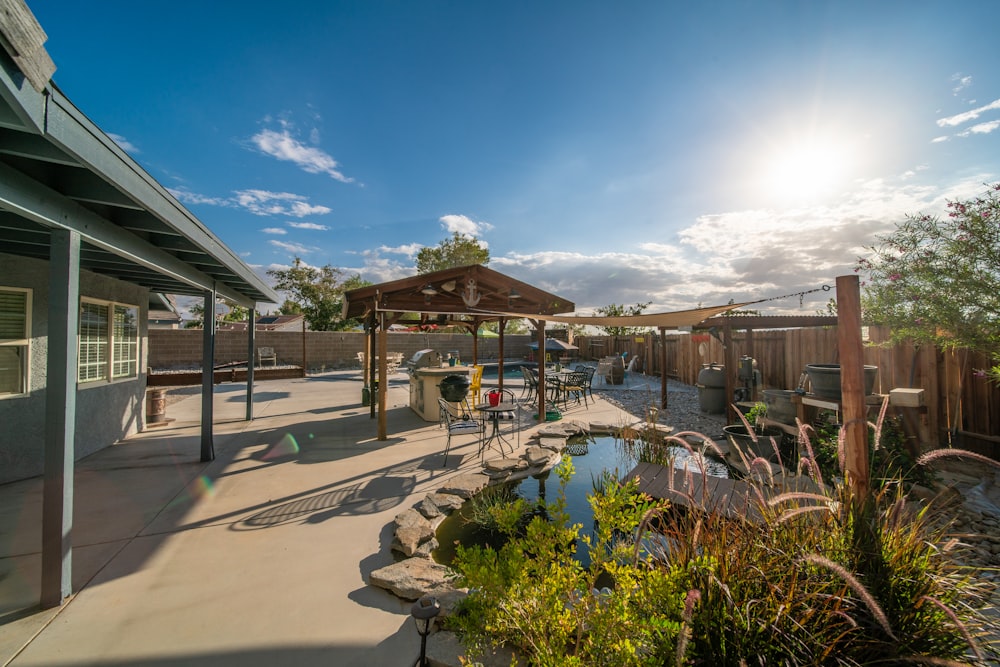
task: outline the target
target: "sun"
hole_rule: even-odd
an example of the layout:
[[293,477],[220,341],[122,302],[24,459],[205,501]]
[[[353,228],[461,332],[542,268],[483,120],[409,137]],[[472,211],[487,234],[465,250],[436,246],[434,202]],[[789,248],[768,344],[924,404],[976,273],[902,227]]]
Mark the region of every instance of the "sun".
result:
[[775,149],[766,158],[762,175],[762,187],[768,195],[786,201],[802,201],[815,200],[833,193],[847,180],[850,163],[847,144],[827,138],[810,138],[790,142]]

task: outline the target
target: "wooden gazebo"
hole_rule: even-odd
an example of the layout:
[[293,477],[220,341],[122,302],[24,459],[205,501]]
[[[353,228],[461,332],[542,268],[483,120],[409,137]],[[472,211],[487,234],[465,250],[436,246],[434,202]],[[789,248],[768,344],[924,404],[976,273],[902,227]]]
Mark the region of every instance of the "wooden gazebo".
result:
[[[478,362],[478,329],[485,322],[496,321],[500,325],[499,353],[501,369],[504,355],[503,330],[510,319],[528,319],[536,329],[540,348],[545,346],[545,321],[556,314],[573,312],[575,304],[569,300],[515,279],[481,265],[468,265],[359,288],[344,293],[343,317],[363,319],[369,337],[368,348],[369,372],[373,378],[378,372],[378,393],[371,406],[373,418],[378,405],[378,440],[387,440],[385,413],[387,381],[387,331],[390,326],[404,321],[467,328],[473,336],[473,362]],[[539,364],[538,414],[545,415],[544,364]]]

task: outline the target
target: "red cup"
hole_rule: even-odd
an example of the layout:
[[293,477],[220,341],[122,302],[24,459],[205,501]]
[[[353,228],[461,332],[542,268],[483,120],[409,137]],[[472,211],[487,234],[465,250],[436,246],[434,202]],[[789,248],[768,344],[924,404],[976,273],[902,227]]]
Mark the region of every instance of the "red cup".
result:
[[487,394],[488,401],[490,406],[497,406],[500,402],[501,394],[497,392],[491,392]]

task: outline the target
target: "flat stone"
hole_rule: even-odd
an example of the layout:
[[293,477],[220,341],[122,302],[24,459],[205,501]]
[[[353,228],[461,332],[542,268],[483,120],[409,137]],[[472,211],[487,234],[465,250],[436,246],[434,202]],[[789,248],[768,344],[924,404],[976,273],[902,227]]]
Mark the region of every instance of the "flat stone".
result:
[[589,422],[588,429],[591,434],[604,434],[604,435],[616,433],[618,429],[617,426],[604,422]]
[[456,495],[448,493],[431,492],[418,504],[417,509],[422,514],[429,519],[433,519],[442,515],[447,515],[461,508],[464,499]]
[[532,467],[546,464],[553,457],[553,451],[547,448],[539,446],[530,446],[526,448],[524,455],[524,460]]
[[437,492],[451,494],[466,499],[470,498],[486,487],[489,483],[489,477],[481,472],[461,474],[447,480],[439,488]]
[[494,459],[490,459],[484,462],[483,467],[487,473],[504,472],[508,472],[517,469],[521,459],[501,458],[496,458]]
[[454,589],[448,579],[452,571],[446,566],[425,558],[409,558],[371,572],[369,579],[370,585],[386,589],[404,600],[418,600],[423,594],[443,595]]
[[433,551],[437,549],[440,545],[436,538],[432,537],[432,538],[420,544],[418,548],[411,554],[412,557],[417,558],[422,558],[431,559]]
[[567,438],[563,436],[556,437],[550,436],[540,437],[538,446],[557,452],[561,452],[566,446]]

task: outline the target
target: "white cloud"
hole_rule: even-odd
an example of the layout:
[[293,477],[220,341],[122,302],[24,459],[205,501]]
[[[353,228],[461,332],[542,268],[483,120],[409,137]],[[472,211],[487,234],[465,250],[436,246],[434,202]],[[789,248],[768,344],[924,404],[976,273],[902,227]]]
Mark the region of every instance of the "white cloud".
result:
[[112,133],[107,133],[107,136],[113,140],[119,147],[128,153],[133,155],[142,153],[137,147],[137,146],[124,137],[124,136]]
[[951,80],[956,83],[952,90],[953,95],[957,96],[960,92],[971,85],[973,80],[972,76],[966,75],[962,75],[961,73],[952,74]]
[[319,231],[327,231],[330,229],[328,226],[316,223],[308,222],[287,222],[288,226],[298,229],[314,230]]
[[280,249],[296,255],[308,254],[317,250],[317,248],[310,247],[297,243],[284,242],[272,239],[268,241],[268,243]]
[[988,104],[975,109],[948,117],[943,118],[936,120],[938,127],[954,127],[979,118],[983,113],[993,110],[1000,109],[1000,98]]
[[[340,182],[349,183],[355,182],[353,178],[346,177],[338,168],[339,164],[332,156],[320,149],[305,145],[290,134],[289,128],[285,127],[280,131],[266,129],[259,132],[250,139],[253,144],[260,152],[283,161],[289,161],[308,173],[325,174]],[[318,132],[312,136],[318,140]]]
[[266,234],[277,235],[287,235],[287,230],[280,228],[269,227],[267,228],[263,228],[261,231]]
[[949,140],[949,136],[939,136],[932,139],[930,143],[940,143],[945,142]]
[[464,215],[449,214],[443,216],[439,219],[444,229],[451,233],[456,232],[463,235],[474,237],[478,237],[484,232],[492,230],[494,226],[487,222],[477,222]]
[[301,218],[311,215],[320,215],[332,212],[330,208],[323,206],[315,206],[308,203],[306,197],[290,193],[253,189],[234,192],[236,205],[255,215],[263,216],[278,215]]
[[381,252],[392,254],[400,254],[412,258],[425,246],[417,243],[412,243],[394,247],[386,246],[380,246],[378,250]]
[[192,192],[185,188],[168,188],[168,191],[179,201],[185,204],[192,204],[197,205],[201,204],[217,206],[230,207],[234,205],[234,201],[224,198],[210,197]]
[[988,134],[1000,127],[1000,120],[996,120],[978,124],[971,127],[967,130],[960,133],[958,136],[966,137],[975,134]]

